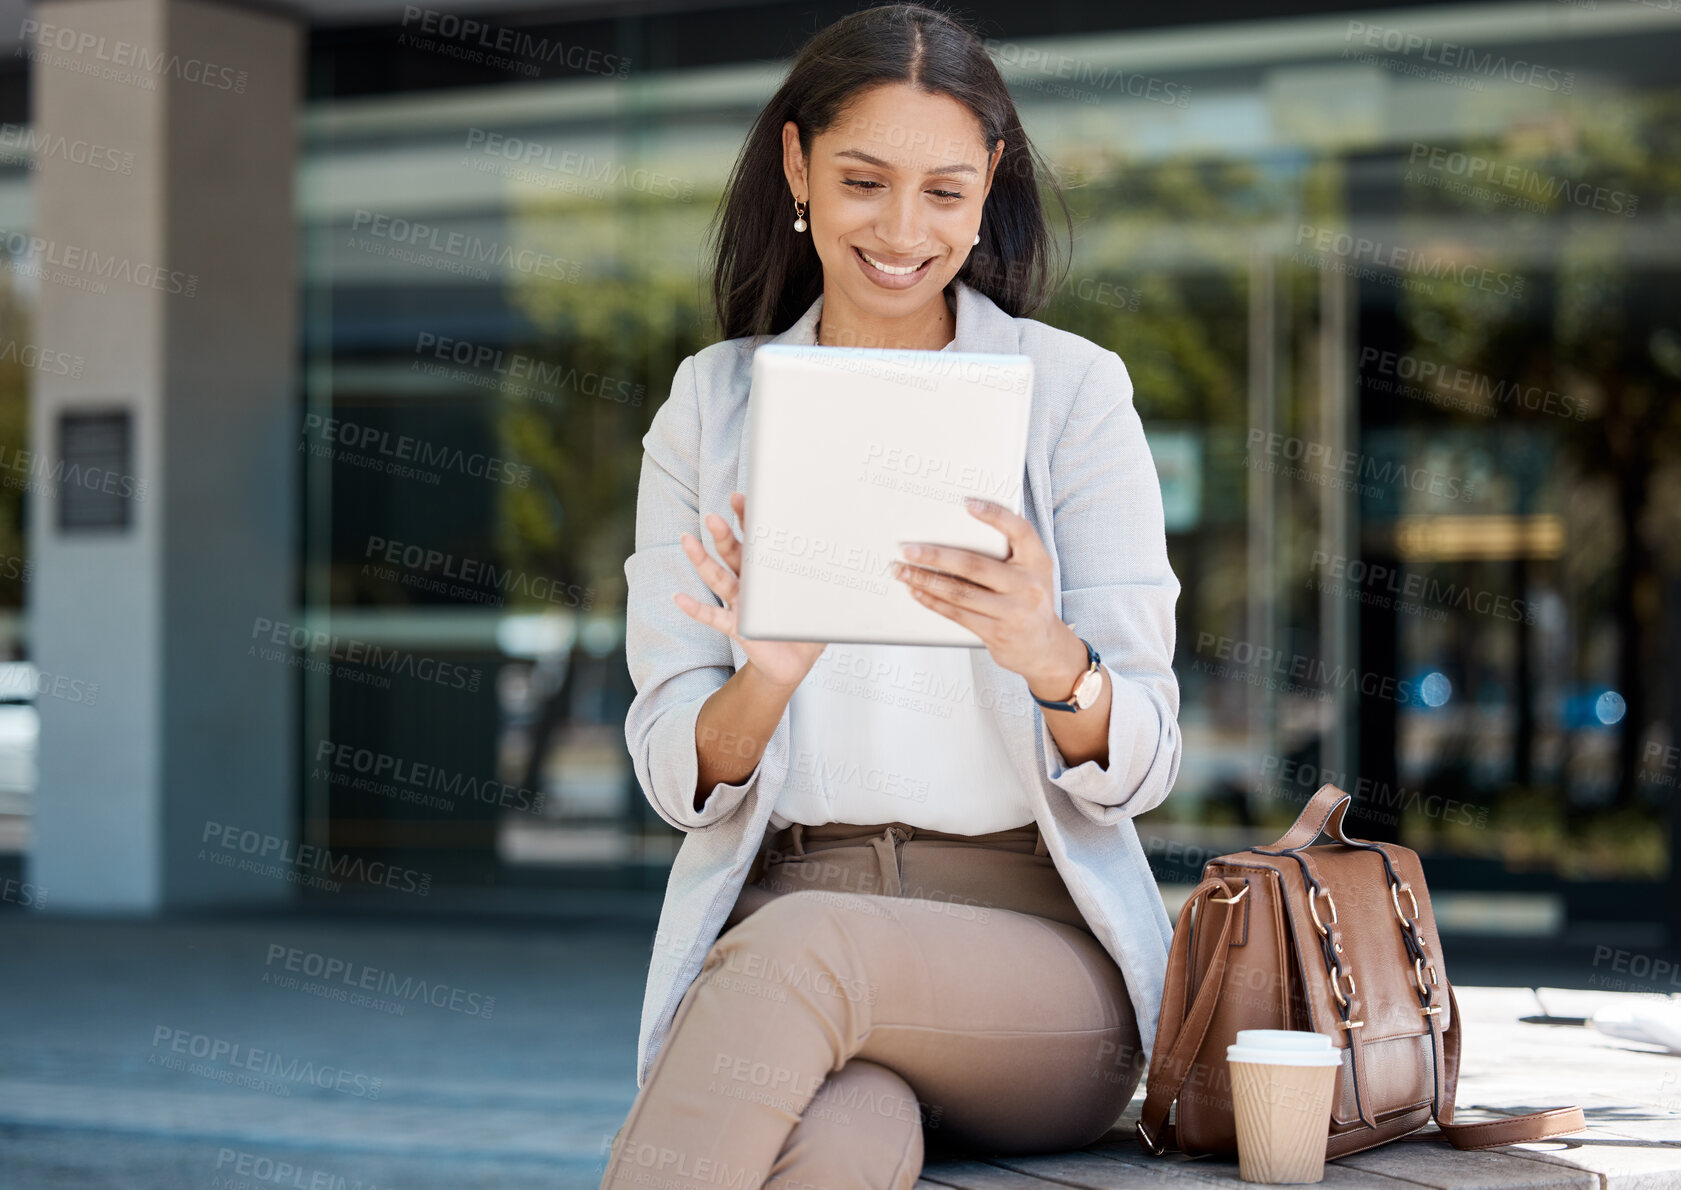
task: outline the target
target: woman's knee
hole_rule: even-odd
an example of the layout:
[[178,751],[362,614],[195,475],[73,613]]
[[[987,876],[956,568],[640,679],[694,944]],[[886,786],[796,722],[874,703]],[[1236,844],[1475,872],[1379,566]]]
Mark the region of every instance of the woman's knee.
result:
[[823,1187],[866,1187],[870,1190],[910,1190],[918,1179],[924,1160],[924,1140],[920,1108],[913,1089],[899,1074],[879,1064],[854,1057],[825,1080],[795,1126],[764,1185],[764,1190],[816,1190]]
[[1107,1086],[1109,1101],[1119,1103],[1122,1109],[1131,1101],[1146,1068],[1146,1058],[1135,1020],[1129,1015],[1123,1028],[1114,1032],[1100,1042],[1095,1076]]
[[1089,1071],[1089,1077],[1072,1080],[1084,1086],[1079,1109],[1071,1113],[1069,1122],[1078,1135],[1065,1147],[1080,1147],[1098,1140],[1114,1126],[1134,1096],[1147,1064],[1135,1019],[1128,1005],[1119,1025],[1104,1032],[1097,1040]]

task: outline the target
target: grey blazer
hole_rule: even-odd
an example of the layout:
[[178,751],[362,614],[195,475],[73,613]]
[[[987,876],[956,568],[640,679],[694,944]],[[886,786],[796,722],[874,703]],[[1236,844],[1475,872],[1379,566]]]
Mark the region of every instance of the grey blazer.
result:
[[[1146,1055],[1153,1044],[1172,928],[1131,819],[1164,801],[1180,766],[1179,689],[1173,669],[1176,603],[1181,587],[1167,559],[1161,493],[1124,364],[1114,352],[1033,319],[1010,317],[981,292],[956,279],[956,351],[1029,354],[1036,368],[1022,508],[1053,560],[1058,613],[1097,648],[1113,691],[1106,769],[1091,761],[1067,767],[1022,677],[997,665],[984,648],[971,648],[976,702],[991,709],[1057,869],[1087,922],[1126,978]],[[741,784],[720,784],[699,813],[692,808],[698,777],[694,724],[702,704],[747,658],[739,643],[685,615],[670,597],[675,590],[718,603],[678,544],[681,532],[695,533],[716,558],[703,514],[716,511],[735,526],[727,497],[744,484],[751,353],[766,342],[811,343],[822,304],[821,295],[793,326],[775,337],[744,337],[716,343],[683,360],[643,442],[633,554],[627,559],[627,662],[637,692],[626,716],[626,739],[640,786],[660,816],[685,834],[668,878],[641,1014],[637,1082],[642,1087],[679,1005],[732,907],[762,844],[789,765],[789,719],[785,712],[755,771]]]

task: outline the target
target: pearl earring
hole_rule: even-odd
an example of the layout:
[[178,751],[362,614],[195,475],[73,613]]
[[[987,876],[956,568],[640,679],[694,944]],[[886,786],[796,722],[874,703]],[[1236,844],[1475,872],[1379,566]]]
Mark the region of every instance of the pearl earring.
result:
[[796,219],[793,225],[795,232],[804,232],[807,228],[807,223],[804,217],[804,208],[806,204],[800,200],[795,199],[796,215]]
[[980,242],[980,236],[978,231],[973,238],[972,245],[978,245]]

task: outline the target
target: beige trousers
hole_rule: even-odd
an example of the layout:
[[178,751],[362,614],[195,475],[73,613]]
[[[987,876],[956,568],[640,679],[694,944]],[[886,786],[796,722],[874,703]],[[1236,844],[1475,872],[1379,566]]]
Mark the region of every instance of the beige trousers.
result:
[[1144,1065],[1136,1022],[1122,974],[1091,932],[1074,904],[1035,826],[969,837],[893,823],[870,826],[835,824],[770,831],[729,918],[677,1010],[670,1030],[611,1149],[601,1187],[720,1190],[910,1190],[928,1157],[1057,1151],[1090,1143],[1111,1128],[1130,1100]]

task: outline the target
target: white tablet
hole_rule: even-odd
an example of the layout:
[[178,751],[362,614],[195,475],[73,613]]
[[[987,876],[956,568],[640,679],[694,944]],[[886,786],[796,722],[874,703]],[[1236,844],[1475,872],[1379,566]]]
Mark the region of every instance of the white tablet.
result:
[[917,541],[968,548],[1002,560],[1008,554],[1007,538],[964,508],[963,498],[976,495],[1021,512],[1033,377],[1032,360],[1023,355],[770,344],[754,352],[748,415],[746,497],[738,632],[749,639],[985,647],[975,633],[918,602],[892,571],[902,542]]

